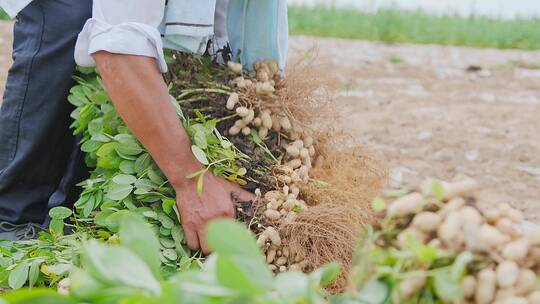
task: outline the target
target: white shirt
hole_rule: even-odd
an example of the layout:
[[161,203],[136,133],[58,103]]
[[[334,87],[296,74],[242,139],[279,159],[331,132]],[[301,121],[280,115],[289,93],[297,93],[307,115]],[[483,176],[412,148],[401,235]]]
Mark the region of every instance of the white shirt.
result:
[[[182,50],[197,53],[202,53],[208,39],[214,32],[214,13],[216,5],[216,0],[168,0],[175,8],[166,12],[165,0],[93,0],[93,16],[86,23],[78,38],[74,54],[76,63],[82,66],[94,66],[95,62],[91,56],[94,52],[105,51],[113,53],[146,56],[156,58],[159,67],[162,72],[167,72],[167,67],[163,53],[163,44],[161,34],[157,28],[161,27],[167,44]],[[0,0],[0,5],[12,18],[33,0]],[[217,5],[222,10],[226,9],[226,5]],[[216,12],[216,16],[222,16],[224,12]],[[223,23],[219,27],[226,28]]]
[[33,0],[0,0],[0,6],[9,16],[13,18],[14,17],[25,7]]

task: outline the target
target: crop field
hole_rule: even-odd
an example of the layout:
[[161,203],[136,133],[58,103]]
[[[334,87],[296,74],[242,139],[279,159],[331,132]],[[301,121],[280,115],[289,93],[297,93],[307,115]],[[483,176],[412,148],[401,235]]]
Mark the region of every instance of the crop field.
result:
[[540,49],[540,19],[524,19],[504,20],[478,16],[466,18],[455,15],[437,16],[430,15],[421,11],[411,12],[406,12],[394,9],[384,9],[371,13],[342,8],[334,8],[322,6],[304,7],[292,6],[289,10],[291,33],[297,35],[306,35],[390,42],[397,43],[409,43],[453,45],[487,48],[511,48],[531,50]]
[[[540,225],[540,50],[540,30],[531,26],[531,20],[510,22],[451,18],[434,20],[419,13],[398,15],[390,10],[366,17],[360,13],[316,8],[309,10],[292,7],[291,12],[290,70],[284,83],[274,77],[277,68],[270,63],[260,63],[254,77],[238,77],[242,69],[232,63],[225,68],[175,53],[166,79],[177,102],[176,111],[193,141],[192,152],[206,169],[192,174],[202,192],[205,174],[211,172],[263,194],[251,208],[238,202],[238,217],[256,235],[256,239],[238,224],[220,220],[209,226],[208,238],[215,255],[202,267],[202,254],[187,251],[172,189],[158,167],[117,115],[94,70],[82,69],[68,101],[75,106],[73,129],[83,134],[82,149],[94,168],[74,209],[58,208],[52,211],[51,233],[37,241],[0,247],[0,281],[12,288],[52,285],[62,293],[71,292],[70,300],[47,290],[22,291],[7,299],[15,303],[57,303],[100,302],[118,298],[130,303],[158,302],[217,303],[247,299],[253,303],[335,303],[444,303],[466,298],[471,303],[490,303],[494,300],[512,299],[520,303],[538,303],[540,294],[535,278],[540,267],[540,231],[516,231],[513,226],[526,220]],[[9,68],[12,22],[0,20],[0,94]],[[72,217],[77,224],[78,234],[63,236],[64,219]],[[312,98],[323,103],[285,103],[302,98],[313,90]],[[482,34],[499,25],[501,30],[488,37]],[[66,280],[72,262],[78,267]],[[313,122],[306,130],[299,122]],[[226,237],[239,241],[233,245]],[[298,269],[310,274],[290,272]]]

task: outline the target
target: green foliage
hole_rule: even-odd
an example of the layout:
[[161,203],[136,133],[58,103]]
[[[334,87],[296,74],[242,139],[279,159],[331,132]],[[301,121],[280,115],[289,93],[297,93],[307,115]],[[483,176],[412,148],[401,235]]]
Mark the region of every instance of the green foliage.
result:
[[[114,245],[100,243],[94,240],[86,242],[83,249],[81,268],[74,269],[70,277],[71,283],[69,295],[64,296],[49,290],[37,289],[23,289],[9,293],[2,298],[5,302],[13,304],[32,303],[38,304],[59,303],[239,303],[327,303],[329,295],[321,288],[339,275],[339,266],[332,264],[319,269],[308,275],[300,272],[283,273],[275,277],[268,269],[251,233],[240,224],[227,220],[215,221],[208,226],[209,240],[214,252],[201,270],[181,272],[167,279],[162,279],[151,272],[152,265],[159,257],[159,248],[157,238],[138,216],[130,213],[122,218],[119,230],[127,233],[121,233],[120,244]],[[133,230],[136,226],[141,228],[138,240],[147,245],[145,250],[140,246],[133,247]],[[235,240],[234,244],[228,240]]]
[[[4,288],[18,289],[25,285],[30,287],[39,286],[48,286],[57,282],[67,276],[72,265],[78,263],[76,257],[80,251],[81,247],[77,235],[62,236],[64,234],[55,232],[51,234],[41,232],[38,239],[18,242],[4,241],[0,242],[0,286]],[[60,219],[59,222],[63,224]]]
[[420,11],[413,12],[401,11],[397,9],[384,9],[374,13],[369,13],[356,10],[334,8],[322,6],[313,7],[291,6],[289,10],[289,20],[290,32],[294,35],[307,35],[391,42],[471,46],[471,47],[512,48],[531,50],[540,49],[540,29],[537,19],[498,20],[485,17],[475,17],[467,18],[453,15],[441,16],[430,15]]
[[[201,253],[192,252],[185,246],[184,235],[177,210],[174,190],[148,153],[126,126],[115,110],[100,79],[93,69],[79,68],[80,76],[75,77],[78,84],[71,89],[68,101],[76,107],[72,113],[74,134],[82,134],[81,149],[85,152],[87,165],[93,169],[88,179],[79,184],[84,190],[74,206],[74,211],[60,206],[50,211],[49,233],[42,233],[39,239],[24,242],[0,244],[0,285],[17,289],[24,285],[41,286],[53,286],[68,273],[69,265],[78,263],[78,254],[83,243],[90,239],[115,245],[122,235],[126,246],[147,264],[155,277],[169,276],[180,270],[197,269],[200,265]],[[241,166],[249,158],[240,152],[224,137],[216,129],[217,120],[207,118],[198,112],[193,118],[185,117],[175,99],[171,100],[193,143],[192,151],[205,167],[203,171],[190,173],[193,178],[198,178],[198,191],[203,191],[203,175],[209,172],[241,184],[246,184],[238,173],[247,170]],[[137,231],[136,227],[124,225],[124,231],[120,229],[123,217],[132,213],[138,216],[139,226],[149,225],[147,230]],[[150,234],[158,236],[153,244],[147,244],[140,239],[150,240]],[[74,231],[74,235],[65,237],[63,232],[67,228]],[[148,254],[147,250],[157,247],[157,253]],[[101,246],[90,242],[88,246]]]
[[[162,266],[168,267],[171,271],[178,268],[181,261],[192,256],[183,244],[183,232],[180,225],[176,208],[174,190],[150,156],[125,125],[116,112],[98,76],[91,70],[81,70],[84,76],[76,78],[79,84],[72,88],[69,100],[76,108],[72,115],[75,120],[72,126],[76,133],[83,133],[82,148],[86,153],[87,165],[97,167],[92,172],[90,178],[80,185],[85,189],[80,198],[75,204],[78,215],[82,218],[87,218],[110,235],[118,232],[118,214],[123,215],[126,210],[134,211],[142,216],[160,236],[161,252],[160,259]],[[228,140],[220,135],[216,128],[216,120],[207,119],[199,113],[196,119],[190,119],[186,117],[174,99],[172,99],[177,112],[193,143],[192,151],[197,159],[206,167],[203,171],[190,173],[191,177],[199,179],[199,192],[203,187],[203,175],[209,171],[219,176],[228,177],[235,174],[240,168],[239,164],[248,159],[231,145]]]
[[0,7],[0,20],[8,20],[10,19],[6,12],[2,9]]

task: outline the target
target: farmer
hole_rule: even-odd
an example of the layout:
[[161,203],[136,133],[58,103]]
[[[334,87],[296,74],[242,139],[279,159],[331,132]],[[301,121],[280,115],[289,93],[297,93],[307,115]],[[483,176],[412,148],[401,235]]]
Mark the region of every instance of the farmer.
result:
[[[13,65],[9,71],[0,117],[0,239],[16,240],[35,237],[37,231],[43,227],[50,207],[68,205],[77,200],[78,192],[75,184],[84,179],[88,171],[84,165],[83,156],[69,128],[71,107],[67,101],[68,93],[73,84],[71,78],[75,71],[76,62],[85,65],[96,65],[117,111],[134,134],[147,149],[176,191],[178,206],[188,245],[191,249],[209,251],[205,239],[205,224],[212,219],[222,217],[234,217],[235,212],[231,195],[235,194],[242,200],[252,200],[252,195],[234,184],[209,174],[204,177],[204,190],[202,194],[197,193],[196,181],[187,179],[187,175],[201,169],[201,165],[192,154],[190,141],[170,102],[170,98],[162,76],[166,69],[158,27],[164,16],[165,0],[0,0],[0,6],[16,19],[14,31]],[[226,1],[218,0],[216,17],[223,16]],[[186,23],[181,25],[198,29],[209,24]],[[205,7],[202,0],[179,0],[196,2],[197,7]],[[209,11],[191,11],[191,15],[203,14]],[[216,25],[216,32],[223,33],[223,26]]]

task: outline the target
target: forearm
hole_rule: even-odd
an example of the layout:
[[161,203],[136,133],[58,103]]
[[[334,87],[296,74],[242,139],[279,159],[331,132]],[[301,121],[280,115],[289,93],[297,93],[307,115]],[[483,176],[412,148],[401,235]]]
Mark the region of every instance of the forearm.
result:
[[171,103],[167,88],[153,58],[136,56],[113,54],[106,52],[97,52],[93,56],[108,92],[117,111],[127,125],[152,156],[157,164],[167,177],[175,189],[184,187],[188,182],[185,176],[202,168],[192,154],[190,140],[179,119]]

